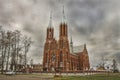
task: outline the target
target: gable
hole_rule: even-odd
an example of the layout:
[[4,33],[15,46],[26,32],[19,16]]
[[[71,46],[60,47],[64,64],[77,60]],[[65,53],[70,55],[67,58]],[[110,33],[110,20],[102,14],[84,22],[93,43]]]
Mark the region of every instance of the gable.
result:
[[84,48],[84,45],[79,45],[81,46],[74,46],[73,49],[73,53],[76,53],[83,52]]

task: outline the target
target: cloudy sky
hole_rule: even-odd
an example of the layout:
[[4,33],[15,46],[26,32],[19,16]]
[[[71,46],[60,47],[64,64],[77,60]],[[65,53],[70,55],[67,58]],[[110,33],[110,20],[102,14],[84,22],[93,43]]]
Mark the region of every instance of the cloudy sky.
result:
[[65,6],[65,10],[66,20],[68,24],[69,28],[69,35],[72,35],[73,39],[74,45],[81,45],[85,43],[86,43],[90,58],[90,62],[92,66],[95,66],[100,63],[101,57],[103,57],[103,56],[110,61],[112,61],[112,59],[116,59],[119,64],[120,62],[120,0],[0,0],[0,25],[4,25],[4,29],[9,30],[13,30],[17,29],[21,31],[25,34],[31,37],[34,42],[31,47],[29,52],[28,55],[30,58],[33,58],[35,63],[42,63],[43,48],[45,40],[46,34],[46,28],[48,27],[49,21],[49,16],[51,9],[53,12],[53,26],[55,30],[55,38],[58,39],[59,31],[59,25],[62,19],[62,6],[63,4]]

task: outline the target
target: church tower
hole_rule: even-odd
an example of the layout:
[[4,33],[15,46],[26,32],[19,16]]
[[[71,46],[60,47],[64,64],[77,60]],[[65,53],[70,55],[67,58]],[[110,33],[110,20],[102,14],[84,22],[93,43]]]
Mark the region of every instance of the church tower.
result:
[[53,39],[54,35],[54,29],[52,25],[52,12],[50,15],[50,20],[47,30],[47,35],[46,40],[50,40]]
[[46,71],[51,71],[53,67],[53,71],[55,66],[56,67],[55,61],[56,63],[57,60],[56,53],[57,53],[56,49],[57,51],[57,42],[54,37],[54,29],[52,23],[52,12],[50,15],[50,20],[47,30],[46,41],[44,47],[44,51],[43,64],[43,70]]
[[88,52],[86,46],[86,44],[84,44],[83,57],[85,58],[82,60],[84,64],[83,65],[83,70],[89,70],[90,68],[89,59]]
[[69,47],[68,34],[68,27],[66,22],[65,19],[64,7],[63,5],[62,19],[62,21],[59,27],[59,42],[58,40],[59,46],[59,56],[60,54],[59,59],[60,59],[59,62],[59,67],[60,67],[62,71],[66,71],[69,70],[69,52],[70,54]]

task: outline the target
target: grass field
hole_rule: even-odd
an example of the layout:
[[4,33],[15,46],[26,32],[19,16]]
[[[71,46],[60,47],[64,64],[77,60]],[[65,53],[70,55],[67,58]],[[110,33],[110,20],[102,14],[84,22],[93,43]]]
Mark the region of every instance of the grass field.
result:
[[119,74],[117,73],[118,74],[114,73],[116,74],[111,73],[107,74],[106,73],[104,74],[96,74],[92,75],[80,76],[75,75],[73,76],[69,76],[65,75],[61,77],[54,77],[53,78],[54,74],[53,75],[47,74],[28,74],[14,75],[12,76],[0,75],[0,80],[120,80],[120,72]]
[[116,74],[110,73],[112,74],[98,74],[85,76],[65,76],[61,78],[55,78],[55,80],[120,80],[120,74]]
[[46,74],[20,74],[18,75],[7,76],[5,75],[0,75],[0,80],[54,80],[53,77],[53,76]]

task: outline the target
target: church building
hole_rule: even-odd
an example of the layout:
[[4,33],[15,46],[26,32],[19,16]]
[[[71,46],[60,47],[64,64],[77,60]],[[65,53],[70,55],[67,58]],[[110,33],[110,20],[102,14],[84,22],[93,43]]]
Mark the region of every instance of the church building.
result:
[[88,50],[87,52],[86,44],[85,44],[81,46],[73,46],[73,44],[72,37],[69,42],[68,35],[68,26],[66,21],[65,20],[64,7],[63,9],[62,22],[60,23],[59,28],[59,39],[57,40],[55,39],[54,34],[54,29],[52,25],[52,16],[50,16],[50,23],[47,29],[46,36],[46,40],[44,46],[43,63],[43,71],[49,71],[47,72],[56,71],[64,71],[62,72],[69,71],[76,71],[85,70],[89,70],[90,66],[89,61]]

